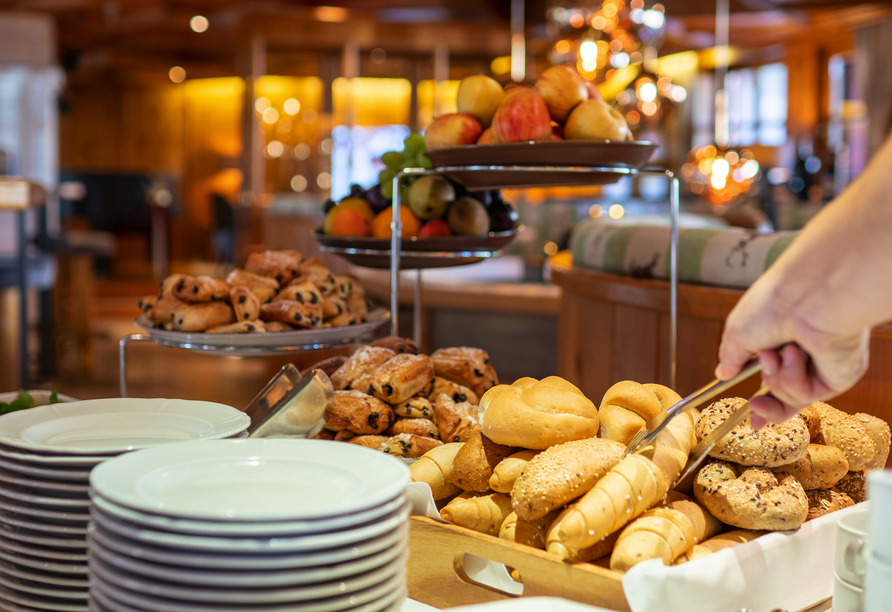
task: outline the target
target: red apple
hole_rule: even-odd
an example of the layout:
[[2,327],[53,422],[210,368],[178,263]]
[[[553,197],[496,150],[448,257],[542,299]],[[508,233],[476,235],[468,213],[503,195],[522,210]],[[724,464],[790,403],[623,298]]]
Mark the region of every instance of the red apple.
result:
[[528,86],[522,85],[510,84],[505,87],[505,96],[503,99],[503,101],[509,97],[519,93],[535,93],[533,88]]
[[600,92],[597,86],[592,82],[584,79],[585,84],[588,94],[589,99],[599,99],[603,100],[603,97]]
[[495,112],[505,95],[502,86],[493,78],[483,75],[472,75],[462,80],[458,89],[456,102],[458,112],[472,115],[479,121],[482,127],[486,128],[490,126]]
[[604,100],[594,99],[581,103],[573,110],[564,127],[565,138],[569,140],[598,140],[603,139],[617,141],[623,141],[630,139],[631,133],[623,116],[617,109],[611,107]]
[[420,229],[418,233],[418,238],[427,238],[452,236],[452,234],[446,221],[439,219],[434,219],[424,224]]
[[499,107],[493,119],[492,132],[494,142],[499,143],[529,141],[541,141],[550,140],[552,132],[551,121],[546,104],[538,95],[532,92],[523,91],[513,94],[509,93]]
[[564,127],[555,123],[552,123],[552,140],[555,140],[555,136],[560,140],[564,140]]
[[492,128],[488,126],[481,134],[476,143],[478,145],[487,145],[494,144],[492,133]]
[[589,93],[586,87],[586,82],[573,67],[565,65],[551,67],[544,71],[536,82],[535,87],[537,92],[544,101],[552,118],[559,123],[564,123],[574,107],[583,101],[589,99]]
[[554,141],[562,141],[566,139],[555,133],[553,133],[551,137],[551,140]]
[[476,118],[468,114],[460,113],[453,113],[439,116],[426,128],[424,136],[427,149],[435,149],[469,145],[475,143],[482,131],[480,123]]

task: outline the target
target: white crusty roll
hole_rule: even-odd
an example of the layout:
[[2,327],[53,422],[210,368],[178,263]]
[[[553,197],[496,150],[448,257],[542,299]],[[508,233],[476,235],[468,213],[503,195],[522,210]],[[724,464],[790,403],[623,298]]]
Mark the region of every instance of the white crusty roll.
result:
[[465,443],[450,443],[433,448],[409,466],[413,482],[423,482],[429,485],[435,500],[445,499],[461,492],[459,488],[450,482],[448,478],[456,455]]
[[521,378],[511,385],[498,385],[485,393],[481,399],[478,409],[481,432],[492,440],[501,444],[535,450],[543,450],[555,445],[570,441],[594,437],[598,433],[599,421],[597,409],[574,385],[559,377],[551,376],[540,381],[533,378]]
[[660,385],[642,384],[632,381],[622,381],[609,388],[603,398],[599,409],[600,429],[600,437],[616,441],[627,445],[640,429],[658,417],[665,414],[668,408],[681,401],[681,397],[672,390]]

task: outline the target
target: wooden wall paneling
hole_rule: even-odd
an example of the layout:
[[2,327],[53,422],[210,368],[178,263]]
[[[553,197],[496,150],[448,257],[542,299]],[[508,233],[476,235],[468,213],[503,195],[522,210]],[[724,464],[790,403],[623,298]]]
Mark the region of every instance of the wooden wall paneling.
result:
[[123,116],[122,109],[122,99],[118,88],[107,86],[75,87],[67,88],[64,97],[68,109],[60,115],[60,167],[64,169],[105,171],[120,169],[122,156],[121,147],[121,140]]
[[183,165],[184,156],[183,135],[183,88],[173,85],[167,86],[123,88],[122,98],[121,165],[128,170],[153,174],[160,173],[179,174]]
[[670,318],[668,313],[660,312],[658,316],[658,331],[656,349],[656,376],[654,382],[667,386],[670,386],[671,379],[669,346],[670,340]]
[[614,314],[613,337],[613,355],[614,361],[613,374],[614,381],[631,380],[643,382],[650,382],[656,380],[657,370],[656,350],[658,343],[658,313],[653,310],[624,306],[616,306]]
[[788,132],[791,137],[806,136],[814,136],[814,131],[820,120],[819,114],[821,107],[820,93],[821,89],[821,56],[818,43],[810,41],[788,46],[785,61],[788,71]]
[[558,375],[573,383],[593,402],[598,402],[606,390],[615,382],[610,365],[613,359],[613,340],[614,306],[605,302],[589,299],[564,291],[558,322]]
[[892,340],[875,333],[870,342],[870,364],[864,378],[856,384],[854,388],[829,402],[834,406],[849,413],[866,412],[877,416],[892,424]]
[[711,320],[697,319],[690,317],[680,317],[678,321],[678,331],[679,355],[676,391],[683,396],[687,395],[711,381],[714,377],[713,372],[717,364],[718,347],[721,339],[723,323]]

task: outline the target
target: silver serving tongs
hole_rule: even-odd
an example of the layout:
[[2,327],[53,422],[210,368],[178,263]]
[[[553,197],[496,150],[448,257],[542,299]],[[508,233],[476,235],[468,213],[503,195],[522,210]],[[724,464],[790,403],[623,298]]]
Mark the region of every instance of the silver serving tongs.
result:
[[668,410],[663,416],[656,419],[649,424],[653,429],[648,430],[648,425],[644,426],[628,444],[623,456],[627,456],[652,443],[663,429],[667,426],[670,420],[705,403],[720,394],[761,371],[761,365],[758,360],[753,360],[746,365],[737,376],[726,381],[717,379],[688,396]]
[[303,378],[293,364],[287,364],[261,391],[251,402],[244,412],[252,419],[247,431],[249,438],[280,437],[310,437],[321,429],[324,410],[334,397],[334,389],[327,375],[321,370],[316,369]]

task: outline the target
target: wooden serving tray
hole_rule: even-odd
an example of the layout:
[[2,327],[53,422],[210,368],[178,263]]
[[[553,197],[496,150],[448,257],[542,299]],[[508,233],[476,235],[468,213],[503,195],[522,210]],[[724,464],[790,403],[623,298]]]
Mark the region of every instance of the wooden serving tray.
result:
[[465,570],[465,554],[471,555],[496,562],[517,570],[523,582],[522,597],[546,596],[563,598],[586,604],[622,611],[630,611],[623,589],[621,574],[589,563],[570,564],[547,552],[507,541],[450,524],[442,523],[426,517],[412,515],[410,519],[409,556],[407,576],[409,597],[422,603],[441,608],[482,603],[512,598],[516,596],[476,581]]

